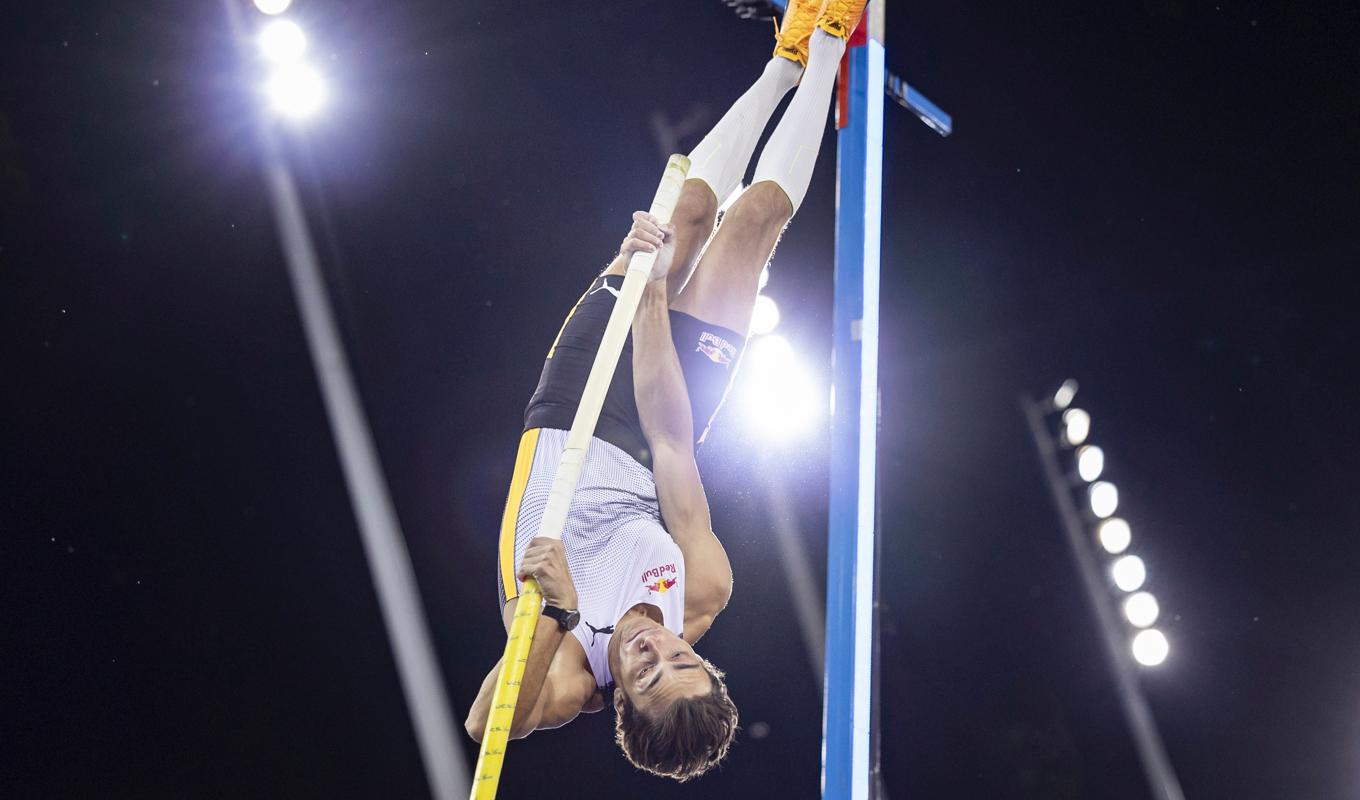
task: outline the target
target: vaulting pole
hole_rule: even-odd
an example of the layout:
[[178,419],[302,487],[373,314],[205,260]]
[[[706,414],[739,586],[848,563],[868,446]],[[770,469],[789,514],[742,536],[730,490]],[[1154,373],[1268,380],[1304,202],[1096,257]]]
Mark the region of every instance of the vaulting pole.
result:
[[[547,505],[536,536],[559,539],[605,397],[657,254],[637,252],[631,257],[619,295],[604,332],[551,487]],[[543,598],[537,581],[530,576],[522,584],[475,771],[471,800],[492,800],[496,794],[522,680]],[[686,155],[671,155],[649,211],[664,225],[669,222],[691,164]]]

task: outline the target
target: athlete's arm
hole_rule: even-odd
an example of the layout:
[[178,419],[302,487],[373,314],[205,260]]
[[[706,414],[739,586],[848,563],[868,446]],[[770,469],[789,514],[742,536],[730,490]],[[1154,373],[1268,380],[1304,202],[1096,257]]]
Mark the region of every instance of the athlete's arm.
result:
[[628,263],[628,256],[622,252],[609,263],[601,274],[608,276],[621,276],[626,274]]
[[[540,615],[535,631],[510,732],[510,739],[524,738],[536,729],[558,727],[574,719],[594,692],[593,680],[581,664],[570,664],[561,647],[565,634],[556,620]],[[537,538],[526,549],[518,571],[521,580],[532,575],[538,579],[546,603],[561,608],[576,609],[577,597],[567,566],[561,540]],[[484,732],[501,665],[499,661],[486,677],[470,710],[465,725],[470,736],[480,743]],[[502,618],[508,633],[519,598],[514,598],[506,604]]]
[[647,212],[635,211],[633,215],[633,227],[621,245],[619,252],[602,273],[604,275],[625,275],[632,256],[639,252],[656,252],[656,247],[662,247],[654,264],[650,276],[651,282],[667,282],[676,251],[676,236],[674,226],[668,225],[663,229],[656,218]]
[[[524,738],[536,730],[562,727],[584,711],[595,692],[594,679],[578,660],[568,657],[567,648],[550,645],[556,649],[533,702],[524,685],[517,703],[515,721],[509,734],[512,739]],[[465,727],[470,737],[479,744],[482,740],[501,665],[500,659],[486,676],[465,722]],[[531,652],[531,663],[542,640],[545,650],[555,633],[560,642],[565,641],[555,620],[545,617],[538,623]],[[512,605],[518,601],[517,597],[506,604],[509,615],[513,615]]]
[[725,551],[712,530],[709,508],[695,460],[692,414],[686,386],[671,335],[666,281],[674,246],[674,232],[657,226],[653,217],[639,213],[623,249],[660,249],[651,277],[643,294],[633,325],[634,392],[642,428],[650,449],[661,511],[667,527],[684,554],[687,572],[685,638],[692,642],[702,635],[728,602],[732,587],[731,567]]

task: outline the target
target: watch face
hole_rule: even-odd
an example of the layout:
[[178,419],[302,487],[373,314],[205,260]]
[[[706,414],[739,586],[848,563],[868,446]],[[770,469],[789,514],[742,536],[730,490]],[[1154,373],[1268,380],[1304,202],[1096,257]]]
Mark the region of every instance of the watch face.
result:
[[579,611],[570,611],[565,616],[564,622],[566,631],[572,631],[579,624],[580,618]]

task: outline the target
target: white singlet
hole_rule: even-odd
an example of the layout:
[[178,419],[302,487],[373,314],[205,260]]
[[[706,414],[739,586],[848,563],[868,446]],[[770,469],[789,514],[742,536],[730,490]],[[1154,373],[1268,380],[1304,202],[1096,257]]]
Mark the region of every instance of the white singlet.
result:
[[[581,621],[573,632],[584,648],[597,686],[604,687],[613,682],[607,655],[614,626],[629,609],[643,602],[659,608],[665,627],[683,636],[685,575],[683,553],[663,526],[653,474],[617,446],[592,438],[562,536],[571,575],[577,591]],[[526,433],[526,437],[536,434],[530,471],[514,517],[514,562],[516,566],[537,531],[568,432],[544,427]]]

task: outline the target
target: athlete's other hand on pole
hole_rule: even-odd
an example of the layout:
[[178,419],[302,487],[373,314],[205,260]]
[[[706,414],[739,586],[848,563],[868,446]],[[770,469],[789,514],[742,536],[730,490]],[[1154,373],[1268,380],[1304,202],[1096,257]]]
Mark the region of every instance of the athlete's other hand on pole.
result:
[[577,594],[568,568],[563,542],[559,539],[536,537],[529,544],[521,561],[518,576],[521,581],[532,576],[537,580],[546,603],[555,607],[573,610],[577,608]]
[[657,256],[649,276],[650,282],[665,279],[669,272],[675,251],[675,228],[671,224],[663,225],[652,215],[643,211],[636,211],[633,215],[633,226],[620,248],[620,255],[630,259],[634,253],[656,253]]

